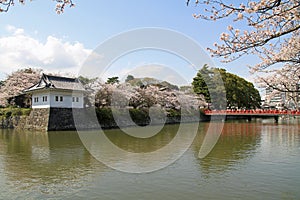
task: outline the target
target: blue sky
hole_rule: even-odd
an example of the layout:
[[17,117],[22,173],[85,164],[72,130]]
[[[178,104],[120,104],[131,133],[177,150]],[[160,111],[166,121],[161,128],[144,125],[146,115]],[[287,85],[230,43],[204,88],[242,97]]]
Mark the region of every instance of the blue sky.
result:
[[[67,8],[63,14],[57,15],[54,10],[55,6],[54,2],[50,0],[37,0],[21,5],[17,4],[10,9],[8,13],[0,13],[0,79],[4,79],[7,74],[16,69],[27,67],[36,67],[41,68],[47,71],[54,71],[76,73],[87,56],[97,47],[102,43],[115,35],[134,29],[146,27],[157,27],[170,29],[181,33],[193,39],[204,49],[219,41],[219,35],[226,30],[227,25],[231,22],[227,20],[216,22],[209,22],[193,18],[192,14],[202,12],[202,7],[191,5],[187,7],[184,0],[176,1],[172,0],[156,1],[130,0],[132,1],[108,1],[96,0],[92,1],[74,0],[76,7],[71,9]],[[125,57],[116,62],[106,76],[118,75],[122,76],[131,72],[134,67],[148,67],[149,71],[151,67],[165,66],[180,65],[189,65],[184,60],[179,61],[164,53],[158,55],[157,52],[148,51]],[[234,62],[225,64],[216,59],[213,60],[217,66],[227,69],[229,72],[237,74],[249,80],[253,80],[253,77],[248,72],[247,64],[254,64],[258,61],[250,57],[245,57]],[[188,82],[196,73],[196,72],[183,70]],[[139,68],[139,72],[144,71],[146,75],[147,68]],[[161,59],[164,56],[170,60]],[[123,74],[116,73],[121,71]]]

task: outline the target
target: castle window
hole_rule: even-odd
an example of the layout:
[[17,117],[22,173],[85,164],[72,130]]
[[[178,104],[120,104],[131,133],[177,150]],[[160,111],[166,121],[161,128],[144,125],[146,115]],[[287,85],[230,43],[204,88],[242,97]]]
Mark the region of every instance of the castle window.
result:
[[43,96],[43,102],[47,102],[47,96]]

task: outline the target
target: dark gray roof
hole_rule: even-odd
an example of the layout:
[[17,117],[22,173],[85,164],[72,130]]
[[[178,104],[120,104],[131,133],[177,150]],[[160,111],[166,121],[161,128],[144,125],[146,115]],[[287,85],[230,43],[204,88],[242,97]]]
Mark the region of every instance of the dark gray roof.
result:
[[74,78],[64,77],[49,75],[43,74],[39,82],[31,87],[24,90],[24,92],[28,92],[41,89],[55,89],[68,90],[81,91],[85,91],[85,89],[82,84],[78,79]]

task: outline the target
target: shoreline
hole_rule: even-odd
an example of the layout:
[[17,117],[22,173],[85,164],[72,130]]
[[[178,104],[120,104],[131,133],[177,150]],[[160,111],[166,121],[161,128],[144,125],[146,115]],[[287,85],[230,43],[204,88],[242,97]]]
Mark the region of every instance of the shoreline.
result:
[[61,108],[43,108],[39,109],[33,109],[28,116],[11,116],[4,118],[3,116],[0,122],[0,129],[18,129],[50,131],[79,130],[115,129],[117,129],[126,127],[141,126],[168,124],[190,123],[195,122],[206,121],[198,114],[183,116],[168,116],[156,115],[156,117],[150,118],[147,112],[143,110],[130,110],[130,112],[123,112],[126,110],[118,110],[118,117],[115,119],[110,109],[100,109],[96,111],[93,109],[83,109]]
[[251,121],[248,117],[242,116],[230,116],[213,117],[206,115],[200,111],[192,113],[189,115],[182,116],[178,115],[172,116],[166,116],[159,114],[155,115],[155,117],[150,118],[147,112],[144,110],[131,109],[133,110],[124,109],[117,110],[117,118],[115,118],[110,108],[99,109],[97,110],[89,108],[85,109],[59,108],[43,108],[39,109],[33,109],[29,115],[16,116],[2,117],[0,120],[0,129],[16,129],[20,130],[24,129],[28,130],[49,131],[60,131],[83,130],[95,130],[100,129],[104,130],[125,128],[129,127],[140,126],[140,127],[153,125],[189,123],[225,120],[246,120]]

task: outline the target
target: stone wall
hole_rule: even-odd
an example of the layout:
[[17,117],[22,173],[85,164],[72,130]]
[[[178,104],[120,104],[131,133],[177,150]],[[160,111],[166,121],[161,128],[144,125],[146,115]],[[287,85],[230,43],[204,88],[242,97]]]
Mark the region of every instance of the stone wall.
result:
[[[103,122],[103,121],[97,119],[96,114],[94,109],[82,109],[74,108],[76,109],[66,108],[50,108],[50,114],[48,126],[48,130],[64,130],[87,129],[100,129],[98,128],[106,129],[122,127],[135,126],[135,122],[127,115],[122,116],[122,113],[119,113],[119,117],[115,120],[111,120]],[[200,118],[196,116],[188,116],[184,117],[166,117],[166,121],[159,118],[153,120],[151,124],[155,125],[164,123],[169,124],[179,123],[184,122],[199,122]],[[138,124],[142,126],[148,125],[150,123],[149,119],[146,119],[138,122]]]
[[26,123],[26,120],[27,116],[9,116],[11,117],[5,118],[4,117],[0,119],[0,128],[7,129],[17,128],[20,124],[21,128],[22,126],[23,128]]
[[19,128],[23,127],[22,126],[26,129],[35,130],[48,130],[48,126],[50,110],[49,108],[41,108],[37,109],[32,109],[32,110],[30,114],[26,119],[26,121],[25,125],[19,124],[18,127]]
[[[95,129],[99,128],[98,121],[96,121],[90,116],[94,113],[86,109],[74,108],[75,109],[69,108],[51,108],[50,111],[49,121],[48,125],[48,129],[49,131],[58,130],[67,130],[84,129]],[[75,118],[72,116],[76,116]],[[76,121],[76,125],[75,127],[75,123]]]
[[[132,126],[136,125],[130,117],[120,115],[117,122],[113,120],[98,121],[94,109],[66,108],[42,108],[38,109],[32,109],[32,110],[29,116],[14,116],[0,122],[0,128],[13,128],[20,129],[41,130],[50,131],[63,130],[90,129],[97,129],[101,128],[106,129]],[[159,118],[153,119],[151,124],[164,124],[162,123],[170,124],[184,122],[195,122],[199,121],[199,117],[180,117],[168,117],[164,120]],[[149,118],[144,120],[139,120],[139,125],[144,126],[150,124]]]
[[50,110],[48,126],[48,130],[71,130],[75,128],[74,125],[73,117],[72,116],[72,109],[64,108],[51,108]]
[[50,108],[44,108],[42,109],[34,109],[30,112],[29,116],[11,116],[6,118],[2,118],[0,121],[0,128],[10,128],[21,129],[40,130],[48,130],[49,112]]
[[[0,128],[7,129],[17,129],[40,130],[49,131],[60,130],[75,130],[76,128],[81,129],[95,129],[99,128],[98,122],[95,117],[92,117],[94,113],[90,110],[82,109],[60,108],[37,108],[32,110],[28,116],[11,116],[7,118],[0,118]],[[76,115],[76,122],[77,128],[74,122],[73,115]],[[106,127],[108,128],[114,124],[107,124]]]

